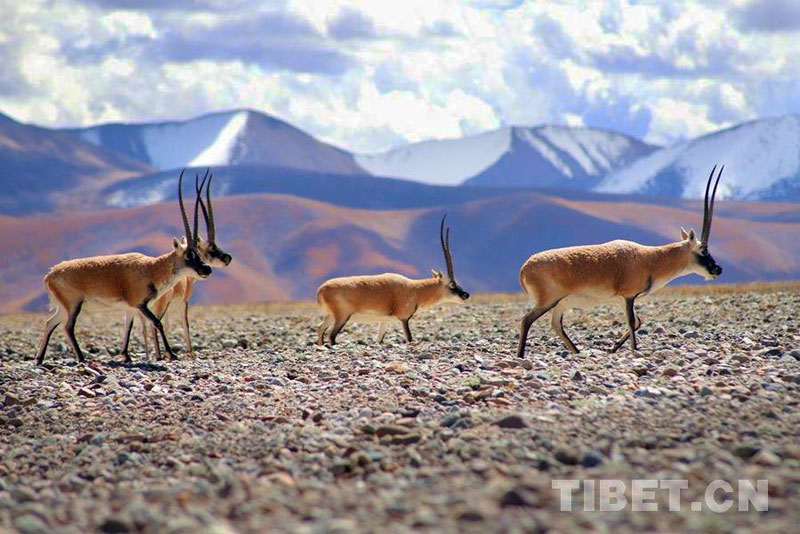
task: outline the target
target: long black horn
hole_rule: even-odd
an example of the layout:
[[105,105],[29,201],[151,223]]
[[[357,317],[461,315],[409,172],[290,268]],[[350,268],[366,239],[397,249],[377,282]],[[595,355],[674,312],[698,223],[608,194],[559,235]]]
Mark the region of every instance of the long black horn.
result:
[[211,182],[213,178],[213,173],[209,177],[208,182],[206,186],[206,196],[208,212],[208,240],[211,242],[215,242],[215,221],[213,212],[213,208],[211,199],[210,190]]
[[[199,210],[199,204],[201,200],[201,195],[197,193],[194,207],[193,230],[192,237],[191,241],[192,247],[196,247],[198,242],[198,236]],[[196,174],[196,180],[200,179]]]
[[447,234],[445,235],[444,225],[447,214],[445,213],[441,220],[440,229],[440,239],[446,263],[447,272],[450,279],[454,279],[454,272],[452,260],[449,247],[449,227],[447,230]]
[[178,190],[179,204],[181,212],[187,243],[191,243],[192,235],[184,205],[182,194],[182,177],[184,173],[184,170],[182,170],[179,176],[179,185]]
[[724,168],[724,164],[718,173],[709,199],[709,192],[714,170],[716,166],[715,165],[708,182],[706,189],[705,207],[704,214],[703,229],[701,235],[701,244],[707,247],[710,234],[711,224],[712,224],[715,199],[717,188]]
[[203,182],[198,182],[196,174],[196,193],[200,200],[200,207],[202,211],[207,231],[208,241],[212,242],[213,240],[211,236],[210,223],[210,217],[202,198],[202,191],[207,179],[209,179],[209,170],[207,169],[206,173],[202,181]]

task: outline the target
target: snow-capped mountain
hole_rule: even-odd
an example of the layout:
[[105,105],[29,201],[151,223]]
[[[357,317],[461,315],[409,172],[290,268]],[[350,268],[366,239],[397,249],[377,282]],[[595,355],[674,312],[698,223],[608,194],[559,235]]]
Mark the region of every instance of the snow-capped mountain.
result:
[[69,130],[90,143],[131,156],[162,170],[189,167],[241,165],[266,165],[311,171],[350,174],[364,174],[363,170],[355,163],[350,153],[320,141],[300,130],[274,117],[251,110],[235,110],[208,114],[190,120],[155,123],[129,124],[116,123]]
[[605,130],[548,125],[534,127],[507,127],[459,139],[428,141],[412,144],[381,154],[355,156],[357,163],[371,174],[404,178],[432,184],[453,185],[464,183],[470,185],[548,187],[589,189],[599,183],[606,174],[652,152],[657,148],[625,135]]
[[800,199],[800,116],[789,115],[780,117],[763,119],[745,123],[656,151],[608,175],[595,189],[600,192],[695,198],[703,198],[707,178],[714,165],[725,164],[724,176],[719,186],[718,198],[745,200],[763,199],[768,200]]

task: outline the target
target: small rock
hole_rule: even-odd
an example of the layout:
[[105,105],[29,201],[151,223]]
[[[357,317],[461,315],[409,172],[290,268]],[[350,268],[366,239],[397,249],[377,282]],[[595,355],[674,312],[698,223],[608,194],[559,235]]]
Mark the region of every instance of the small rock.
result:
[[455,413],[452,413],[447,415],[440,420],[440,426],[446,427],[450,427],[454,425],[460,418],[459,414]]
[[746,460],[750,458],[760,451],[762,449],[758,446],[754,445],[743,445],[736,447],[733,451],[734,455],[738,457]]
[[103,522],[100,526],[100,531],[106,534],[122,534],[130,532],[132,530],[129,524],[121,519],[115,518],[110,518]]
[[572,451],[564,448],[560,448],[555,451],[554,457],[560,462],[566,465],[577,465],[579,462],[577,455]]
[[580,371],[576,370],[571,376],[571,380],[578,382],[583,382],[584,378]]
[[20,533],[25,534],[47,534],[52,531],[47,524],[39,517],[31,513],[26,513],[15,518],[13,524]]
[[761,449],[755,454],[750,458],[750,462],[759,465],[767,467],[774,467],[780,465],[782,460],[778,455],[768,449]]
[[516,429],[520,429],[525,428],[528,426],[524,419],[519,415],[515,414],[511,414],[494,421],[493,424],[501,428]]
[[713,394],[713,390],[707,386],[702,386],[699,392],[700,396],[708,396]]
[[531,504],[529,500],[521,489],[513,488],[504,492],[499,499],[499,503],[501,507],[514,506],[528,506]]
[[14,406],[15,405],[20,404],[18,397],[10,393],[7,393],[4,398],[3,402],[6,407]]
[[408,434],[402,435],[395,436],[385,442],[391,444],[399,444],[404,445],[416,443],[421,440],[421,436],[418,434]]
[[221,341],[222,347],[227,349],[236,347],[238,345],[238,341],[239,340],[227,338],[229,339],[224,339]]
[[78,389],[78,395],[89,398],[94,398],[96,397],[96,393],[92,390],[86,387],[82,387]]
[[375,430],[375,434],[380,438],[386,436],[399,435],[408,434],[409,429],[405,427],[394,425],[384,425],[379,427]]
[[402,374],[408,372],[409,368],[404,363],[397,361],[392,361],[385,365],[384,369],[398,374]]
[[595,467],[602,464],[604,460],[603,456],[600,452],[596,451],[587,451],[583,456],[580,463],[585,467]]
[[651,387],[644,387],[646,388],[641,388],[635,391],[634,396],[653,398],[658,398],[662,396],[663,392],[659,388]]

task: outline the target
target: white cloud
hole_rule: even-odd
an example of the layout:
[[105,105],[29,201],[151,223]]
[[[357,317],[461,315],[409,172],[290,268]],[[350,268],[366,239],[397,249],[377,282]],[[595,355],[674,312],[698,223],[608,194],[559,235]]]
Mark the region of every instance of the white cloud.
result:
[[654,4],[618,0],[585,4],[505,1],[410,0],[402,2],[287,0],[277,3],[236,2],[227,8],[221,3],[179,1],[159,8],[141,8],[132,0],[97,1],[61,0],[51,2],[33,1],[1,4],[0,16],[6,23],[0,33],[0,92],[4,111],[19,119],[50,125],[71,125],[113,120],[154,120],[193,116],[212,110],[247,106],[277,115],[326,140],[356,151],[379,151],[404,141],[458,136],[505,124],[550,122],[605,127],[660,142],[669,142],[759,116],[800,111],[800,103],[794,96],[800,84],[800,51],[793,46],[789,24],[769,26],[763,2],[728,8],[725,3],[691,2]]

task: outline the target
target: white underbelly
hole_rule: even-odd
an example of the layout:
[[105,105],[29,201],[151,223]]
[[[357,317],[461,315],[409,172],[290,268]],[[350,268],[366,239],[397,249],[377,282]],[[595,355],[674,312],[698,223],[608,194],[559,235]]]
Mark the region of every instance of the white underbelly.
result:
[[559,305],[567,308],[588,309],[601,305],[611,303],[618,303],[622,298],[618,295],[598,291],[596,292],[584,292],[570,295],[561,300]]
[[380,323],[398,321],[395,317],[391,316],[383,315],[377,313],[367,312],[359,312],[352,315],[350,320],[354,322],[363,323]]
[[112,309],[125,309],[129,307],[125,302],[116,298],[104,297],[100,296],[100,297],[95,296],[85,298],[83,307],[86,309],[111,308]]

